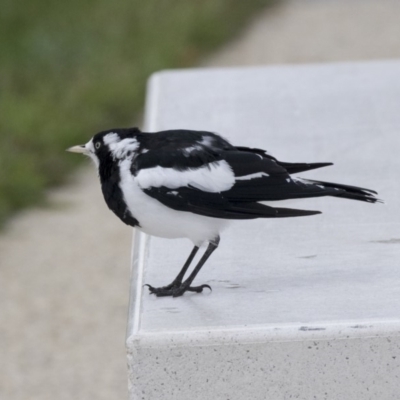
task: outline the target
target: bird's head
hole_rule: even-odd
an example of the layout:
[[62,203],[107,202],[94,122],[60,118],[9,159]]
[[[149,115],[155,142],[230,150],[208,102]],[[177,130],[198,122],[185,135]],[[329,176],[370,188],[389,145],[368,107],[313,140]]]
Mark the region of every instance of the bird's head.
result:
[[100,132],[93,136],[91,140],[83,145],[79,145],[68,148],[67,151],[76,153],[80,153],[89,156],[95,163],[99,167],[103,162],[118,161],[131,157],[135,154],[138,149],[140,144],[138,140],[138,136],[140,132],[138,128],[129,128],[125,129],[113,129]]

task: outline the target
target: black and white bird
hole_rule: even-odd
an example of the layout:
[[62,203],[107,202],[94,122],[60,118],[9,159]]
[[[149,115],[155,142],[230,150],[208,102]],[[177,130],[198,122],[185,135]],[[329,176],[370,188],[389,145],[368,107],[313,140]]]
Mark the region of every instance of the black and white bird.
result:
[[[192,286],[192,282],[203,265],[219,244],[221,230],[232,220],[243,220],[259,218],[277,218],[311,216],[321,212],[277,207],[270,205],[280,200],[331,196],[373,203],[378,201],[373,190],[339,184],[292,177],[293,174],[331,165],[333,163],[291,163],[279,161],[265,150],[235,146],[216,134],[204,131],[182,130],[170,130],[151,133],[142,132],[137,128],[113,129],[98,133],[85,145],[70,147],[68,151],[86,154],[96,163],[105,201],[110,209],[124,222],[150,235],[166,238],[188,238],[193,242],[194,247],[183,267],[173,282],[166,286],[158,288],[148,285],[150,293],[160,296],[180,296],[187,291],[199,293],[209,285]],[[184,277],[200,246],[208,241],[208,246],[202,257],[185,281]]]

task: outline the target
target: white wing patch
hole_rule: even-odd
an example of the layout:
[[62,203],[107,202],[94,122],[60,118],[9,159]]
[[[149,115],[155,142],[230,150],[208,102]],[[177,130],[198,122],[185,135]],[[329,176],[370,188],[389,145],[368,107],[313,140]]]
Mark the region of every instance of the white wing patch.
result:
[[247,175],[236,177],[235,178],[236,182],[238,180],[248,180],[258,178],[260,178],[264,176],[268,176],[270,175],[264,172],[257,172],[259,173],[255,173]]
[[171,168],[164,168],[159,166],[141,170],[137,175],[136,179],[139,186],[143,189],[147,189],[151,187],[159,187],[163,186],[172,189],[189,186],[189,185],[206,192],[220,192],[228,190],[234,185],[235,181],[234,175],[232,169],[225,160],[210,163],[197,169],[190,169],[181,171]]

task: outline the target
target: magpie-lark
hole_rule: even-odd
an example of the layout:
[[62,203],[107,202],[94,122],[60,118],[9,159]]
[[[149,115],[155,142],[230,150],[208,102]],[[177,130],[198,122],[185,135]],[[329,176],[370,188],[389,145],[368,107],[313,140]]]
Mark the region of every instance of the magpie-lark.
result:
[[[88,155],[95,163],[98,169],[103,195],[108,206],[123,222],[151,235],[166,238],[188,238],[193,242],[194,248],[175,280],[169,285],[158,288],[148,285],[150,293],[160,296],[180,296],[187,291],[200,293],[205,288],[212,289],[207,285],[191,286],[194,279],[213,251],[218,247],[220,231],[232,220],[242,220],[260,218],[278,218],[318,215],[320,211],[313,211],[274,207],[272,202],[282,200],[326,196],[331,196],[374,203],[379,201],[372,190],[346,185],[292,177],[293,174],[331,165],[333,163],[295,163],[281,162],[264,150],[231,145],[227,140],[212,132],[187,130],[171,130],[152,133],[142,132],[137,128],[107,130],[96,134],[87,144],[72,147],[67,150]],[[185,275],[199,248],[204,242],[208,242],[207,249],[189,277],[184,281]]]

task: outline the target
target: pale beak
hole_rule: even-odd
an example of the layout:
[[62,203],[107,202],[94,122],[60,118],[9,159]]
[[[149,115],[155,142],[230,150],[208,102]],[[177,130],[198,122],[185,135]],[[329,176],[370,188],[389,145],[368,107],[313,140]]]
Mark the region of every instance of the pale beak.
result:
[[69,152],[78,153],[87,154],[88,152],[85,145],[79,145],[71,147],[67,149],[65,150]]

